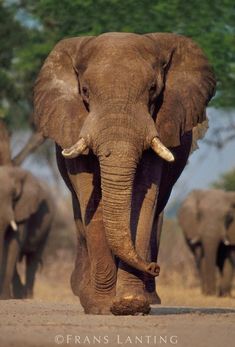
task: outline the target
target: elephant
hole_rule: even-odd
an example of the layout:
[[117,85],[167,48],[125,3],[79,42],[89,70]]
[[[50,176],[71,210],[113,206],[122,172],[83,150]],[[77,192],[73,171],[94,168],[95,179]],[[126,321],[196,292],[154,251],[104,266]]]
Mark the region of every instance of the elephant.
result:
[[[194,190],[187,196],[180,209],[178,219],[187,243],[195,258],[196,265],[200,275],[201,283],[201,289],[203,294],[208,295],[229,296],[231,292],[232,281],[235,264],[235,192],[228,192],[218,189],[213,189],[209,190]],[[218,267],[220,276],[218,286],[216,279],[216,270]]]
[[[33,176],[30,172],[18,167],[4,166],[0,166],[0,180],[1,184],[0,193],[1,208],[0,215],[0,299],[21,298],[32,298],[36,272],[42,260],[42,255],[53,221],[55,209],[53,200],[46,186]],[[17,270],[17,263],[23,259],[25,257],[26,268],[25,271],[25,285],[23,285]]]
[[71,276],[71,286],[74,294],[78,296],[85,312],[89,314],[113,314],[118,315],[135,314],[147,314],[150,310],[150,304],[159,302],[155,286],[155,279],[160,270],[157,260],[162,220],[162,214],[174,184],[186,165],[192,142],[192,129],[199,124],[206,122],[205,109],[215,90],[215,79],[212,69],[200,48],[188,38],[173,34],[155,33],[143,35],[131,33],[106,33],[96,36],[75,37],[61,40],[54,48],[45,61],[36,80],[34,90],[34,120],[37,131],[45,137],[55,141],[58,168],[72,196],[74,217],[77,228],[77,255],[73,272]]

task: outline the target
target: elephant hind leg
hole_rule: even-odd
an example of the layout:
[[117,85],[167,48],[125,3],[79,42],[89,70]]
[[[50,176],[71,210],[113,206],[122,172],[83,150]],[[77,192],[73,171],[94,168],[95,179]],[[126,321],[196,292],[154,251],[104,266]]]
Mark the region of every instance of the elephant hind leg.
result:
[[16,264],[18,259],[20,247],[18,238],[16,236],[12,237],[12,235],[9,241],[7,253],[6,268],[3,280],[1,293],[0,298],[3,299],[8,299],[12,298],[12,283],[15,271]]

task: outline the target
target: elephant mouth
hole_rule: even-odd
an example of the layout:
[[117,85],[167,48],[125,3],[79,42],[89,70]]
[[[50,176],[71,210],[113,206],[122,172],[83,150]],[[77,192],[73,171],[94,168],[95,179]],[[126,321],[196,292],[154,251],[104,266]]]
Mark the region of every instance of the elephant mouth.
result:
[[[83,137],[81,137],[75,144],[68,148],[64,149],[63,148],[62,155],[66,158],[70,158],[68,159],[76,158],[84,153],[89,147],[89,140]],[[155,136],[150,142],[149,146],[153,149],[155,153],[163,159],[169,162],[173,162],[175,160],[174,156],[168,148],[163,145],[163,144],[157,136]],[[109,156],[110,153],[106,154],[104,155]]]

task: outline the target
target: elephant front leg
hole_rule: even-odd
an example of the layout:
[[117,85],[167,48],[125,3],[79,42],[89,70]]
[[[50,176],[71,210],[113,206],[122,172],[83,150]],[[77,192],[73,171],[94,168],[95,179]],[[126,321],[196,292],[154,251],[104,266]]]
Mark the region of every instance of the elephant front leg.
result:
[[[155,216],[152,228],[151,235],[149,253],[149,257],[148,255],[149,260],[153,262],[157,262],[160,243],[160,239],[162,230],[163,218],[163,212],[159,215]],[[156,278],[153,277],[146,274],[144,277],[145,288],[145,292],[150,304],[161,304],[161,300],[157,292],[156,285]]]
[[102,210],[100,206],[95,213],[92,220],[85,228],[85,237],[79,234],[77,257],[74,270],[71,279],[72,288],[75,294],[79,296],[81,303],[84,308],[85,313],[100,314],[109,314],[112,300],[115,294],[116,278],[116,265],[113,257],[107,245],[102,218]]
[[13,278],[13,283],[12,281],[13,289],[13,297],[17,299],[23,299],[25,295],[25,287],[21,281],[21,279],[17,270],[17,268],[16,266]]
[[233,265],[230,259],[228,258],[226,258],[223,265],[220,282],[219,292],[219,296],[231,296],[232,282],[234,270],[233,269]]
[[11,237],[8,241],[7,257],[6,262],[5,272],[3,280],[1,293],[0,298],[1,299],[8,299],[12,298],[12,290],[11,290],[13,278],[15,271],[16,264],[18,259],[20,247],[19,243],[18,234],[12,236]]
[[[147,274],[134,269],[121,262],[120,262],[118,271],[117,290],[117,296],[113,305],[112,312],[116,314],[139,314],[147,314],[150,310],[149,304],[160,304],[161,300],[156,291],[156,282],[155,278]],[[150,262],[155,262],[157,261],[163,217],[163,212],[160,216],[156,215],[154,219],[150,233],[147,233],[148,228],[147,224],[143,230],[139,227],[136,239],[136,248],[143,259],[145,259]],[[156,190],[151,193],[156,194]],[[151,221],[151,216],[149,216],[149,217]],[[144,226],[144,223],[140,224]]]
[[[160,179],[160,171],[149,168],[146,162],[137,174],[133,190],[132,211],[131,222],[132,238],[134,242],[137,253],[146,261],[156,261],[157,255],[157,245],[158,223],[158,218],[154,219],[158,192],[158,183]],[[111,310],[113,314],[147,314],[150,310],[150,303],[155,303],[160,301],[155,290],[155,278],[132,268],[120,260],[118,270],[117,277],[116,296]]]
[[25,293],[25,297],[28,298],[33,298],[33,292],[35,280],[36,273],[38,269],[39,264],[41,260],[42,252],[44,245],[41,245],[39,249],[38,248],[38,253],[30,253],[26,255],[26,276]]
[[116,265],[115,260],[107,244],[103,222],[103,215],[100,192],[98,183],[93,186],[93,175],[88,173],[83,173],[76,175],[69,175],[78,199],[80,203],[82,224],[77,220],[77,226],[79,227],[78,244],[78,252],[74,270],[71,279],[72,289],[79,297],[85,313],[102,314],[106,314],[110,313],[110,306],[115,294],[116,278]]
[[93,300],[89,308],[85,308],[85,313],[104,314],[110,314],[110,307],[115,294],[116,288],[116,273],[117,271],[115,261],[113,256],[111,253],[106,240],[104,229],[102,208],[103,207],[99,206],[90,224],[86,226],[86,237],[87,241],[88,251],[90,262],[90,284],[92,289],[93,297],[95,300],[95,305]]

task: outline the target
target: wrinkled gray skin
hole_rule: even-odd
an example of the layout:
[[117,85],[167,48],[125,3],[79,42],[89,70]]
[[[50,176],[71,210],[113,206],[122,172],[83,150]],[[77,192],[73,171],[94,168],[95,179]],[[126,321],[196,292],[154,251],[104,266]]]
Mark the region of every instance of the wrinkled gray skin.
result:
[[[214,189],[212,190],[196,190],[189,194],[189,195],[183,203],[179,213],[179,223],[183,231],[187,243],[195,258],[196,264],[200,274],[202,293],[206,295],[216,295],[223,296],[230,295],[232,280],[235,264],[235,192],[225,192],[221,190]],[[216,269],[219,268],[220,276],[218,286],[216,282]]]
[[[6,166],[0,166],[0,202],[1,206],[0,213],[0,299],[20,298],[33,296],[33,289],[35,276],[50,229],[53,218],[54,211],[54,207],[49,194],[44,186],[29,172],[17,167]],[[21,261],[24,256],[26,261],[26,281],[23,285],[17,270],[17,262]],[[14,230],[10,224],[11,221],[15,221],[18,230]]]
[[[192,129],[205,120],[205,107],[214,93],[215,80],[207,60],[200,49],[190,40],[181,36],[159,33],[144,35],[125,33],[108,33],[95,37],[77,37],[63,40],[58,43],[47,58],[36,81],[34,93],[34,119],[39,132],[55,141],[57,150],[57,161],[60,172],[72,194],[75,220],[78,232],[78,247],[75,267],[71,280],[73,292],[78,295],[86,313],[101,314],[107,313],[122,314],[149,313],[151,303],[160,301],[156,295],[154,277],[159,274],[159,267],[156,262],[160,235],[159,216],[166,204],[174,184],[180,175],[187,161],[192,141]],[[173,152],[176,161],[170,162],[153,149],[153,140],[160,141]],[[169,152],[165,147],[165,153]]]

